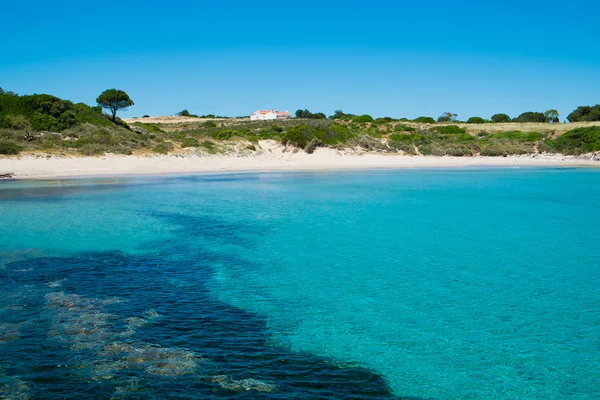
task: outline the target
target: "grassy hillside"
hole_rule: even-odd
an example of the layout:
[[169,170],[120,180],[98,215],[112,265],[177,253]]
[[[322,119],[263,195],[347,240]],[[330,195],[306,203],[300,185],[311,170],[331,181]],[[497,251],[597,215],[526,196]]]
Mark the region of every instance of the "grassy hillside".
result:
[[388,118],[371,119],[295,119],[279,121],[250,121],[246,119],[132,119],[126,123],[119,120],[115,124],[97,107],[91,107],[81,103],[77,104],[48,95],[19,96],[11,94],[0,95],[0,154],[11,155],[22,153],[44,153],[64,155],[100,155],[108,152],[122,154],[145,153],[180,153],[211,154],[242,150],[249,154],[256,150],[255,143],[260,140],[269,139],[312,153],[318,147],[350,148],[391,154],[470,156],[478,155],[495,156],[549,152],[575,155],[600,151],[600,126],[595,123],[559,124],[527,123],[485,124],[447,124],[392,120]]

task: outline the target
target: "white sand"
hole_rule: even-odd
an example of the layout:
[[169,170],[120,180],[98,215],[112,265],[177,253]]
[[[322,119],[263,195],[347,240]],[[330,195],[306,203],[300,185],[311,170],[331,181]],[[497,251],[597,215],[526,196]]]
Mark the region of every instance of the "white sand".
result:
[[106,176],[144,174],[172,174],[259,171],[287,171],[365,169],[375,168],[388,169],[426,167],[507,166],[593,166],[600,167],[600,160],[589,157],[581,158],[553,155],[498,157],[449,157],[389,155],[366,153],[362,154],[325,148],[319,149],[310,155],[300,151],[294,153],[272,141],[260,141],[259,152],[243,155],[212,155],[208,156],[188,155],[138,156],[108,155],[99,157],[65,157],[25,156],[10,158],[0,158],[0,174],[13,173],[16,179],[39,179],[65,177]]

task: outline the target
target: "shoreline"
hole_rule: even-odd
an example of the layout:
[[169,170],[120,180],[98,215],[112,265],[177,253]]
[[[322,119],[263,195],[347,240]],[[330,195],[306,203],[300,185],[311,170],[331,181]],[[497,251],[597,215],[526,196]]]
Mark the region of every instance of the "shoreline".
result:
[[6,180],[88,178],[151,175],[170,175],[226,173],[329,171],[375,169],[447,168],[487,166],[488,167],[600,167],[600,160],[588,158],[556,155],[531,155],[500,157],[453,157],[386,155],[370,153],[354,154],[332,149],[319,149],[312,154],[301,152],[287,152],[280,149],[273,149],[278,151],[271,151],[250,155],[170,155],[137,156],[133,155],[108,155],[95,157],[54,157],[26,156],[11,158],[0,158],[0,174],[14,173],[13,177]]

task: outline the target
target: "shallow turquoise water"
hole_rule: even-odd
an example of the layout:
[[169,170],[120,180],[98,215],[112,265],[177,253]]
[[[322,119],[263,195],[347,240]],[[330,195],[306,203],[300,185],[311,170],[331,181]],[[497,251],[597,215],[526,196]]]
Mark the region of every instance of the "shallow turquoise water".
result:
[[[390,394],[439,399],[593,399],[600,391],[600,260],[600,171],[591,169],[509,169],[421,170],[284,174],[279,173],[49,182],[0,182],[0,273],[3,279],[0,303],[0,387],[12,393],[61,393],[68,388],[82,393],[91,384],[103,393],[127,396],[128,390],[156,397],[175,392],[198,397],[239,395],[287,398],[297,396],[386,397]],[[42,374],[33,367],[42,348],[51,366]],[[65,369],[79,372],[65,384]],[[203,324],[209,313],[215,319],[208,330]],[[15,353],[32,355],[15,364]],[[134,354],[144,359],[139,368]]]

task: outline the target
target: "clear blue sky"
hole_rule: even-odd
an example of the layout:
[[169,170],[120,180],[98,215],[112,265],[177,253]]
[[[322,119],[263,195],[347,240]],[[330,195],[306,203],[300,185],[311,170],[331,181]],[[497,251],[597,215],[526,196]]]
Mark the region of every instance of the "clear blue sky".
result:
[[236,1],[120,2],[34,1],[12,1],[2,5],[0,13],[4,38],[0,55],[0,87],[22,94],[47,93],[93,105],[99,92],[112,87],[125,90],[136,103],[123,116],[171,115],[185,108],[198,114],[246,115],[258,108],[298,109],[305,108],[330,114],[338,108],[346,112],[398,117],[437,116],[446,111],[457,113],[462,120],[472,116],[488,117],[499,111],[515,116],[524,111],[557,108],[562,118],[579,105],[600,104],[600,48],[598,44],[597,20],[600,9],[598,1],[461,1],[397,2],[372,0],[368,2],[328,1],[270,2]]

